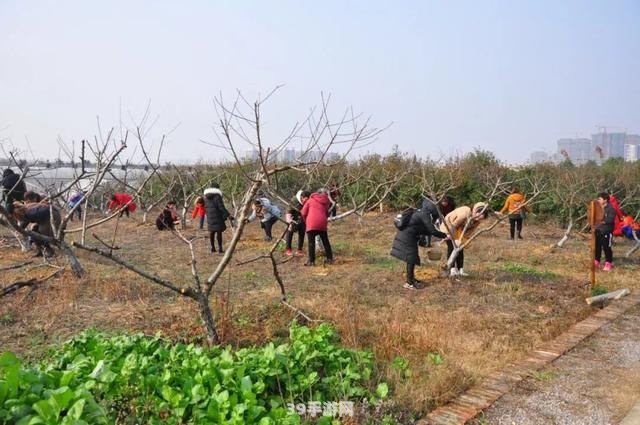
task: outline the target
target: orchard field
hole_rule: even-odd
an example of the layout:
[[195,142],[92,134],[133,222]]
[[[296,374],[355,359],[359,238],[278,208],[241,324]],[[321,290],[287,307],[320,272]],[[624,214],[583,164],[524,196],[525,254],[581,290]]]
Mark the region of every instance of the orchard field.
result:
[[[585,206],[603,190],[612,191],[624,212],[634,217],[639,209],[639,165],[613,160],[576,166],[570,163],[510,167],[480,149],[461,157],[426,161],[394,150],[387,156],[372,154],[347,161],[350,150],[365,146],[381,133],[354,114],[335,123],[326,115],[326,103],[311,112],[311,127],[299,123],[275,151],[261,144],[259,102],[245,105],[245,115],[232,112],[217,98],[221,113],[218,131],[223,148],[233,152],[244,144],[257,148],[258,160],[229,162],[180,165],[160,162],[164,134],[149,133],[149,112],[118,144],[113,129],[93,143],[83,141],[80,158],[68,150],[75,179],[50,185],[40,182],[44,199],[30,204],[50,218],[36,223],[44,229],[51,226],[53,209],[61,212],[60,223],[47,235],[21,228],[17,211],[27,211],[24,204],[0,205],[0,422],[21,424],[144,423],[260,423],[412,423],[493,372],[524,357],[535,345],[554,337],[594,311],[584,303],[589,259]],[[521,241],[509,241],[505,215],[491,213],[465,246],[465,270],[470,277],[449,278],[444,263],[425,261],[416,276],[428,284],[418,291],[403,289],[405,265],[388,255],[396,232],[393,215],[420,203],[426,195],[438,200],[450,195],[459,206],[484,201],[496,212],[516,186],[526,195],[530,212]],[[339,215],[328,224],[336,261],[329,266],[304,267],[305,257],[286,257],[280,238],[284,230],[282,220],[274,225],[274,243],[265,242],[259,225],[247,222],[256,198],[267,197],[286,212],[299,189],[339,188]],[[217,183],[236,226],[226,231],[224,255],[210,253],[208,233],[189,220],[196,197]],[[618,240],[614,271],[599,274],[597,291],[637,289],[638,253],[622,256],[633,246],[629,240]],[[18,247],[26,238],[53,245],[56,257],[43,262]],[[285,164],[276,154],[307,131],[307,153]],[[181,222],[174,230],[158,232],[153,223],[165,204],[173,222],[178,214]],[[30,184],[37,184],[41,172],[14,153],[15,166]],[[143,152],[145,164],[131,169],[122,155],[133,146]],[[347,152],[331,161],[323,156],[339,144]],[[121,215],[134,201],[139,208],[130,217]],[[84,211],[82,223],[70,219],[80,206]]]
[[[342,423],[410,422],[446,402],[488,374],[524,356],[534,346],[555,336],[593,311],[584,302],[588,257],[588,238],[575,232],[562,249],[549,250],[564,233],[558,226],[526,223],[522,241],[510,241],[503,222],[465,248],[468,277],[454,279],[440,276],[440,264],[425,260],[417,275],[429,285],[418,292],[402,289],[404,265],[388,255],[395,231],[391,213],[368,213],[361,217],[354,215],[330,224],[330,236],[337,260],[332,266],[303,267],[304,257],[286,258],[278,247],[275,257],[288,292],[288,302],[305,314],[300,314],[280,303],[280,293],[269,260],[237,265],[269,250],[257,224],[249,224],[231,263],[212,293],[212,305],[223,349],[201,354],[205,343],[200,317],[194,302],[153,284],[109,261],[89,253],[79,252],[78,257],[87,270],[87,277],[78,280],[68,271],[34,287],[23,288],[0,300],[0,344],[3,352],[13,352],[27,368],[41,363],[40,370],[67,368],[82,351],[85,358],[74,370],[78,375],[94,373],[85,395],[69,393],[63,413],[81,398],[84,415],[101,408],[110,419],[180,421],[206,414],[210,397],[221,397],[216,414],[232,419],[233,406],[243,404],[234,423],[252,422],[247,415],[268,416],[262,409],[271,412],[271,421],[300,420],[286,414],[286,403],[314,399],[378,403],[378,409],[365,409],[348,418],[342,418]],[[202,366],[222,363],[239,350],[251,350],[234,360],[242,370],[209,393],[180,377],[170,378],[171,385],[152,384],[144,391],[157,392],[138,399],[126,391],[131,382],[102,382],[99,374],[113,370],[122,375],[123,361],[133,361],[131,355],[153,357],[155,350],[138,348],[140,332],[152,338],[159,332],[161,337],[143,342],[163,346],[162,362],[180,361],[186,374],[197,375],[187,357]],[[119,221],[117,232],[118,255],[169,280],[179,280],[190,274],[190,255],[171,233],[159,232],[136,217]],[[638,289],[637,275],[640,265],[637,255],[621,258],[632,243],[619,239],[614,247],[616,268],[610,273],[598,272],[598,284],[609,291],[623,287]],[[279,348],[291,354],[285,375],[294,380],[269,395],[268,369],[256,372],[272,350]],[[198,266],[206,272],[214,268],[220,257],[209,252],[207,234],[190,223],[184,235],[193,238]],[[19,269],[3,271],[2,284],[50,274],[50,269],[36,261]],[[21,252],[4,232],[0,268],[30,260],[30,254]],[[102,241],[114,236],[113,222],[95,229]],[[236,389],[235,403],[228,404],[221,393],[226,385]],[[275,395],[281,402],[279,412],[267,406]],[[74,336],[79,340],[60,349],[61,344]],[[312,331],[290,327],[297,322],[309,327]],[[97,366],[102,360],[112,363],[106,370]],[[287,369],[300,364],[308,365],[298,372]],[[12,362],[3,357],[5,375]],[[282,232],[282,224],[276,224],[274,235]],[[64,256],[52,260],[64,266]],[[240,357],[248,359],[249,366],[241,364]],[[322,324],[335,328],[335,336]],[[42,401],[54,396],[40,394]]]

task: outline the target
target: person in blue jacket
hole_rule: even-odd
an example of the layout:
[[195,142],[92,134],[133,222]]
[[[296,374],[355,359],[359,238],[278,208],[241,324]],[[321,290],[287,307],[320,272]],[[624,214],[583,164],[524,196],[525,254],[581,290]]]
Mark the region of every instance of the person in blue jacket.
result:
[[[69,198],[68,203],[68,207],[71,211],[77,204],[81,204],[85,199],[85,194],[83,191],[79,191],[72,194]],[[79,207],[75,210],[75,214],[79,221],[82,217],[82,206],[77,206]],[[73,215],[70,219],[72,221],[73,219]]]
[[252,213],[247,220],[251,222],[258,218],[260,219],[261,225],[264,230],[265,236],[265,241],[269,242],[272,241],[272,227],[282,215],[281,210],[267,198],[263,197],[255,200],[252,207],[253,209]]

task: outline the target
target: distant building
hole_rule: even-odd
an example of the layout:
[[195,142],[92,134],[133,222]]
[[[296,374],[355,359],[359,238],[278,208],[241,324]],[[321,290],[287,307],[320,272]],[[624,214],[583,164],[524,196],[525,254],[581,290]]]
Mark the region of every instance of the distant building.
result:
[[640,155],[639,151],[640,145],[638,144],[632,144],[626,143],[625,146],[624,157],[625,161],[630,162],[634,162],[638,160]]
[[608,133],[603,132],[592,135],[592,147],[595,154],[595,160],[606,160],[610,158],[623,158],[625,153],[625,146],[627,138],[627,133]]
[[323,152],[318,150],[314,150],[312,151],[300,152],[300,157],[301,161],[306,162],[316,162],[320,160],[322,158]]
[[624,157],[625,151],[625,146],[627,138],[627,133],[609,133],[609,158],[620,158]]
[[243,159],[247,160],[248,161],[255,161],[259,159],[259,154],[258,150],[254,149],[246,151],[245,152]]
[[288,164],[293,163],[296,161],[297,157],[297,152],[293,149],[283,149],[278,153],[277,157],[277,161],[281,163]]
[[589,161],[594,159],[594,154],[595,152],[592,148],[592,139],[578,138],[573,139],[569,138],[565,138],[557,140],[558,154],[559,154],[566,158],[565,155],[571,160],[571,162],[577,165],[581,165]]
[[627,144],[631,144],[640,145],[640,135],[634,134],[628,134],[627,137]]
[[559,153],[554,153],[550,158],[551,162],[555,164],[559,164],[563,162],[565,158]]
[[624,154],[625,161],[632,162],[636,161],[640,159],[640,135],[634,134],[628,134],[626,139],[625,150],[625,156]]
[[536,164],[540,163],[549,162],[550,160],[550,156],[547,152],[541,151],[537,151],[532,153],[531,153],[529,162],[532,164]]
[[[300,161],[305,162],[316,162],[322,160],[326,163],[335,162],[340,160],[341,156],[340,154],[333,152],[327,152],[326,154],[322,151],[318,150],[306,151],[299,151],[292,149],[284,149],[276,153],[274,158],[270,155],[268,160],[269,162],[274,161],[283,164],[289,164],[296,163]],[[255,161],[260,159],[258,150],[254,149],[252,150],[245,151],[243,159],[249,161]]]

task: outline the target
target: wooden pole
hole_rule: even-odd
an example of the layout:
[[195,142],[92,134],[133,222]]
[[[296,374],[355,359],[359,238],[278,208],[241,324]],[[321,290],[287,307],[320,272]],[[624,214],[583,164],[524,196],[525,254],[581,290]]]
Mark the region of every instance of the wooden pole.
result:
[[596,246],[596,215],[597,201],[591,201],[588,214],[589,223],[591,231],[590,250],[590,262],[589,268],[590,272],[589,277],[590,289],[594,287],[596,282],[595,252]]

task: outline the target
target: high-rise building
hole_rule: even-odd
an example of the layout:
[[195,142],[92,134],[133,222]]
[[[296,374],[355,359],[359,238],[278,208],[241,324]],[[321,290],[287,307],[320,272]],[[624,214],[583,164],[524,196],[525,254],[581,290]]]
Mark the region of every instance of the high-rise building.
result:
[[575,165],[581,165],[589,161],[594,159],[594,152],[592,149],[592,140],[584,138],[576,138],[574,139],[566,138],[557,140],[558,153],[562,155],[566,158],[567,156]]
[[624,157],[625,161],[629,162],[633,162],[638,160],[639,158],[639,145],[637,144],[632,144],[627,143],[625,146]]
[[634,134],[627,134],[627,144],[631,144],[640,145],[640,135]]
[[593,150],[596,154],[596,159],[606,160],[610,158],[620,158],[624,157],[625,151],[624,147],[626,143],[627,137],[627,133],[610,133],[602,132],[592,135],[592,146]]
[[609,136],[610,140],[609,151],[609,158],[620,158],[624,157],[624,147],[626,143],[627,135],[626,133],[610,133]]
[[624,148],[624,157],[625,161],[632,162],[636,161],[640,159],[640,135],[634,134],[627,134],[626,141]]

